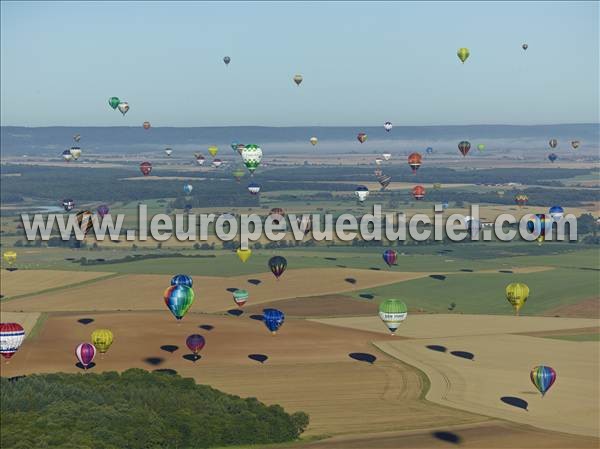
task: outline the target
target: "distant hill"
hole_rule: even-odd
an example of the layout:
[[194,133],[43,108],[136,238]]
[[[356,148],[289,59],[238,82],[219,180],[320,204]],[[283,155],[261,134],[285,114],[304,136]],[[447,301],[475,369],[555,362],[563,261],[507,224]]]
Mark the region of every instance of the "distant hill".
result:
[[[431,145],[438,151],[455,151],[459,140],[469,140],[474,145],[483,141],[491,149],[524,149],[548,150],[548,140],[555,137],[560,142],[557,150],[569,149],[571,140],[581,140],[580,152],[598,151],[600,140],[599,124],[568,124],[521,126],[507,125],[431,126],[395,126],[389,134],[381,127],[258,127],[254,126],[218,127],[160,127],[144,130],[141,125],[134,127],[38,127],[34,128],[10,126],[1,127],[1,149],[3,155],[38,154],[59,152],[73,144],[72,135],[81,134],[81,148],[97,151],[116,153],[158,151],[167,146],[188,151],[206,150],[206,146],[214,144],[227,149],[232,141],[260,144],[274,154],[313,148],[307,143],[311,136],[316,136],[320,139],[317,148],[333,152],[399,150],[411,149],[422,150]],[[357,132],[367,132],[368,141],[361,146],[356,139]]]

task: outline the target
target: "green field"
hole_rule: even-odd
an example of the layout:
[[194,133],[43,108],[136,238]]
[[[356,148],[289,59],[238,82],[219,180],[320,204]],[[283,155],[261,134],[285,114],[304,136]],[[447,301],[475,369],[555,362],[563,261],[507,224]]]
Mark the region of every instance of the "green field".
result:
[[591,333],[589,334],[584,334],[566,335],[546,336],[543,338],[549,338],[562,340],[582,342],[595,341],[600,341],[600,333]]

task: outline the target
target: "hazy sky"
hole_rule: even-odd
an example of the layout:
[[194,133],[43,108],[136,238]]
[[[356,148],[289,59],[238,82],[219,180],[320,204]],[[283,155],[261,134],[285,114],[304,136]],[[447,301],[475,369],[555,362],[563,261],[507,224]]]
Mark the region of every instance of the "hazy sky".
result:
[[[135,2],[59,3],[45,2],[1,2],[1,119],[3,125],[45,126],[50,125],[139,125],[147,119],[155,126],[201,126],[254,125],[277,126],[326,125],[377,125],[389,120],[398,125],[510,123],[527,124],[599,122],[599,3],[595,2],[452,2],[252,3]],[[124,118],[106,104],[113,95],[130,102],[131,110]],[[469,47],[471,57],[462,66],[455,53],[459,47]],[[300,88],[291,79],[298,72],[305,77]],[[233,60],[227,68],[221,60],[227,54]],[[526,52],[520,48],[524,41],[530,46]]]

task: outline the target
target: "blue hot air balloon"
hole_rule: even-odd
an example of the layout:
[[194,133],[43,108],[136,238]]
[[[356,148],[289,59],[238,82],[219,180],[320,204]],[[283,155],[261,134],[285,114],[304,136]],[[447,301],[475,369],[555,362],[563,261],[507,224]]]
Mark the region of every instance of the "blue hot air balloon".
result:
[[172,285],[164,292],[163,297],[166,305],[177,320],[181,320],[191,306],[194,300],[194,292],[191,288],[184,285]]
[[434,151],[432,147],[427,147],[426,149],[426,153],[428,154],[432,154]]
[[392,249],[388,249],[383,252],[383,259],[388,266],[397,265],[397,252]]
[[549,210],[549,214],[553,220],[558,221],[564,216],[564,209],[560,206],[554,205],[556,206],[552,206]]
[[193,281],[191,277],[191,276],[184,274],[178,274],[173,276],[170,282],[172,286],[181,285],[192,288],[191,287],[193,286]]
[[186,194],[190,194],[192,192],[193,188],[194,187],[190,184],[185,184],[183,188],[184,193]]
[[266,326],[273,335],[276,334],[277,330],[281,327],[284,322],[285,316],[283,312],[276,309],[268,308],[263,310],[263,320]]

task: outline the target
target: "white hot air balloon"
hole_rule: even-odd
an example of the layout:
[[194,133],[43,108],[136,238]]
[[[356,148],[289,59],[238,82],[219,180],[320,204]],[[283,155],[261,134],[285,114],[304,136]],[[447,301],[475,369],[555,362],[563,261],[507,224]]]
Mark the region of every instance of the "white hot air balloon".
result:
[[359,202],[363,202],[367,199],[369,195],[369,191],[367,187],[363,185],[358,185],[356,188],[355,192],[355,196],[356,196]]
[[382,155],[384,160],[387,161],[389,161],[392,155],[390,154],[392,153],[383,153]]
[[130,108],[128,103],[126,102],[122,102],[118,104],[118,109],[122,114],[123,116],[127,113]]

